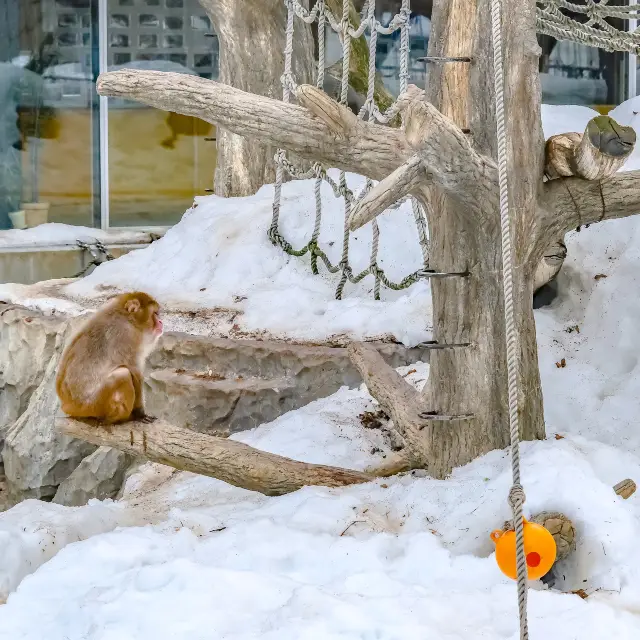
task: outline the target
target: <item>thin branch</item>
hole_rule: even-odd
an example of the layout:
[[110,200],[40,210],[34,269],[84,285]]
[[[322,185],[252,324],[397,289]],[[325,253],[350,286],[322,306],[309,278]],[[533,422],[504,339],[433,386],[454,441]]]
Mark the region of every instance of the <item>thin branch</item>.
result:
[[257,139],[266,144],[291,151],[303,158],[319,162],[329,167],[334,167],[361,174],[377,180],[384,178],[409,158],[412,153],[402,130],[362,122],[358,122],[351,134],[339,139],[326,123],[315,117],[304,107],[245,92],[229,86],[191,75],[145,70],[124,69],[103,74],[98,78],[97,89],[99,94],[130,99],[164,110],[199,118],[242,136]]
[[271,496],[287,494],[309,485],[335,487],[372,481],[374,475],[352,470],[301,462],[259,450],[243,443],[228,439],[216,437],[177,427],[160,420],[150,424],[131,422],[110,427],[98,427],[92,424],[60,417],[56,422],[56,429],[65,434],[101,446],[105,445],[127,453],[182,470],[216,478],[232,485]]
[[410,193],[425,181],[426,175],[422,161],[418,156],[414,156],[374,187],[352,208],[348,222],[352,232],[356,230],[375,218],[396,202]]

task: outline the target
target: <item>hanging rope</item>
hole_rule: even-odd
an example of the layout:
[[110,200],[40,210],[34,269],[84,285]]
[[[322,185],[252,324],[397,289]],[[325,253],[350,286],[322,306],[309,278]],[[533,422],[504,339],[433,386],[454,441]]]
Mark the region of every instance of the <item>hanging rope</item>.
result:
[[517,332],[515,321],[513,294],[513,270],[508,190],[507,159],[507,142],[505,126],[504,81],[501,18],[501,0],[491,0],[492,38],[494,58],[494,74],[498,153],[498,166],[504,302],[504,315],[506,331],[506,347],[508,382],[508,394],[512,473],[512,485],[509,496],[509,503],[512,510],[516,541],[517,584],[521,640],[528,640],[527,613],[527,583],[528,573],[524,548],[523,507],[525,496],[521,481],[519,446],[520,438],[518,414],[518,369]]
[[[317,163],[307,171],[301,171],[288,160],[284,150],[278,150],[275,157],[276,169],[272,222],[268,233],[271,241],[291,256],[302,257],[309,252],[312,273],[318,274],[320,260],[330,274],[341,274],[336,290],[336,298],[342,298],[347,281],[356,284],[371,274],[374,278],[373,299],[380,299],[381,285],[393,290],[402,290],[422,279],[431,277],[429,266],[429,247],[425,214],[418,202],[411,197],[414,218],[424,266],[397,282],[391,282],[377,262],[380,233],[377,221],[371,221],[372,239],[369,267],[354,275],[349,259],[349,245],[350,235],[347,223],[351,207],[373,187],[373,181],[367,180],[364,189],[356,196],[348,186],[345,172],[341,171],[337,183],[328,176],[325,168]],[[364,4],[360,26],[356,29],[351,25],[349,17],[351,5],[349,0],[343,0],[342,15],[339,21],[327,7],[324,0],[317,0],[312,9],[308,10],[297,0],[284,0],[287,7],[287,23],[284,72],[282,77],[283,101],[288,102],[296,87],[292,71],[294,16],[298,17],[308,24],[318,21],[318,58],[316,87],[323,88],[325,75],[325,32],[327,25],[340,35],[343,50],[340,103],[346,106],[349,88],[349,74],[351,59],[351,41],[369,32],[369,60],[366,99],[358,114],[359,119],[387,124],[400,112],[401,102],[397,100],[382,114],[375,103],[377,34],[391,34],[399,29],[401,33],[399,52],[400,62],[400,92],[406,91],[409,75],[409,35],[410,0],[403,0],[399,13],[394,16],[386,28],[375,17],[375,0]],[[315,217],[313,230],[309,242],[299,249],[294,248],[279,229],[282,187],[285,171],[294,179],[315,179]],[[344,218],[341,259],[334,265],[319,245],[322,226],[321,186],[324,181],[330,185],[336,197],[344,198]],[[394,204],[391,208],[397,208],[406,198]]]

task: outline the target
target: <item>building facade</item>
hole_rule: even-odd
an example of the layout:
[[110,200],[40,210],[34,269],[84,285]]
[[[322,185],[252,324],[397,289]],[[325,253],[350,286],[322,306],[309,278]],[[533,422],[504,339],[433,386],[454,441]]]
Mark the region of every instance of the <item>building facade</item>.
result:
[[[173,71],[217,79],[219,47],[215,29],[197,0],[0,0],[0,229],[11,227],[9,214],[29,202],[48,203],[50,221],[94,227],[164,227],[177,222],[196,194],[202,194],[211,184],[216,161],[215,128],[199,120],[157,110],[122,99],[100,98],[94,88],[100,72],[126,67]],[[542,39],[541,79],[544,102],[555,104],[582,104],[604,112],[636,92],[636,56],[609,54],[575,44]],[[410,50],[411,82],[424,86],[427,69],[418,59],[426,54],[430,30],[431,0],[416,0],[411,21]],[[377,68],[389,90],[398,94],[399,33],[377,38]],[[341,45],[332,32],[327,39],[327,66],[341,58]],[[388,22],[401,1],[378,1],[380,21]]]

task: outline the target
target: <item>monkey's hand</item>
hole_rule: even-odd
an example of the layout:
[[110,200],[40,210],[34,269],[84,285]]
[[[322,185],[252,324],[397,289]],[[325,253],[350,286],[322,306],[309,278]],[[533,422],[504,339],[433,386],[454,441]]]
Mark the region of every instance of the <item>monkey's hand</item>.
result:
[[156,421],[157,417],[146,414],[143,409],[134,409],[131,415],[131,419],[140,422],[147,424],[150,424]]

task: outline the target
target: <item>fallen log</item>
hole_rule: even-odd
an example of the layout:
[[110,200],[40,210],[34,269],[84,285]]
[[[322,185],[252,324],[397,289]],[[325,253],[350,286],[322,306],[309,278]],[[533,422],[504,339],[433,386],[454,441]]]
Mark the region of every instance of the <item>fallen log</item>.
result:
[[95,422],[58,418],[55,427],[64,434],[101,446],[108,446],[132,455],[179,469],[215,478],[235,486],[270,496],[283,495],[311,485],[333,487],[370,482],[376,475],[342,468],[306,463],[263,451],[237,441],[200,433],[184,428],[177,427],[159,419],[150,424],[134,421],[112,426],[97,426]]

